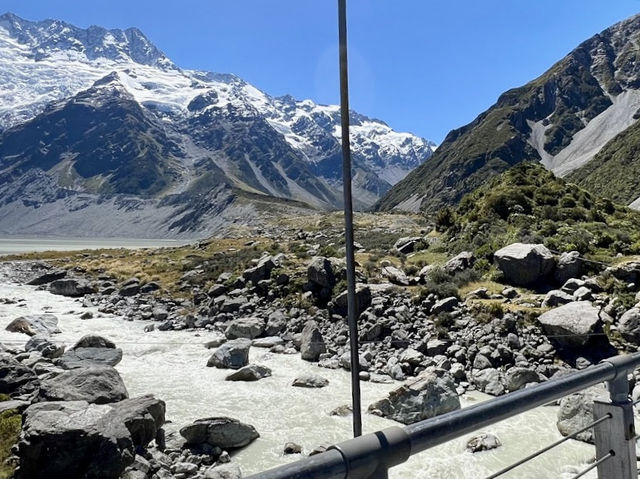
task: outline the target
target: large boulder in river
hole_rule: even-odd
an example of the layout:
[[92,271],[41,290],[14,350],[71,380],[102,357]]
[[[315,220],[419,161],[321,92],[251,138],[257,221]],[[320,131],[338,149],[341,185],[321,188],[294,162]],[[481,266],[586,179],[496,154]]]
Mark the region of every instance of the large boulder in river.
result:
[[25,351],[29,352],[36,351],[40,353],[44,358],[53,359],[61,357],[65,350],[65,345],[56,344],[51,341],[44,335],[37,334],[31,338],[25,345]]
[[446,372],[442,370],[424,372],[412,382],[407,383],[390,392],[388,397],[371,404],[367,410],[405,424],[410,424],[437,416],[460,408],[460,403],[453,378]]
[[113,367],[91,367],[66,371],[52,378],[46,379],[41,382],[39,396],[43,401],[86,401],[90,403],[101,404],[117,402],[128,398],[128,393],[120,374]]
[[[584,427],[593,422],[593,402],[597,399],[601,400],[606,399],[606,391],[600,387],[592,387],[592,388],[572,394],[561,399],[557,415],[557,427],[559,431],[563,436],[567,436]],[[593,429],[589,429],[576,435],[576,439],[588,443],[593,443]]]
[[149,395],[106,405],[90,404],[84,401],[44,402],[34,404],[25,410],[23,427],[17,449],[19,464],[15,477],[21,479],[70,478],[113,479],[119,478],[125,468],[132,463],[137,449],[146,447],[155,437],[165,420],[165,404]]
[[256,429],[251,425],[243,423],[236,419],[227,417],[212,417],[197,420],[193,423],[180,429],[180,433],[189,445],[194,445],[207,444],[213,447],[218,447],[224,450],[243,447],[247,445],[260,436]]
[[58,326],[58,319],[55,315],[49,314],[37,314],[33,315],[29,315],[16,318],[7,325],[6,330],[12,332],[24,333],[30,336],[34,336],[37,334],[48,336],[52,334],[56,334],[61,332]]
[[71,278],[66,278],[60,279],[54,281],[49,284],[49,291],[53,294],[72,297],[79,297],[95,292],[95,289],[86,280]]
[[122,350],[116,347],[112,341],[97,335],[87,335],[82,338],[69,350],[64,353],[61,358],[57,361],[59,365],[65,369],[70,369],[97,366],[115,366],[122,360]]
[[303,329],[301,336],[301,343],[300,350],[302,359],[313,362],[318,361],[320,355],[326,352],[326,348],[323,337],[316,321],[308,320]]
[[552,337],[558,344],[568,347],[583,347],[589,340],[591,335],[602,331],[602,324],[601,315],[606,315],[588,301],[581,301],[569,303],[541,314],[538,319],[546,335]]
[[270,368],[263,366],[254,364],[246,366],[232,373],[225,378],[225,380],[230,381],[239,381],[250,382],[259,380],[272,375],[272,372]]
[[625,312],[620,318],[617,325],[618,331],[625,340],[636,344],[640,344],[640,307],[637,305]]
[[263,319],[256,317],[246,317],[248,318],[243,318],[232,320],[225,331],[225,336],[229,339],[237,339],[242,338],[253,339],[261,335],[265,330],[266,325]]
[[499,250],[494,253],[494,259],[498,267],[502,272],[506,281],[512,284],[523,286],[530,286],[540,281],[550,274],[554,266],[554,258],[551,252],[542,244],[532,244],[514,243]]
[[235,339],[227,342],[217,348],[207,362],[208,367],[239,369],[247,365],[249,360],[249,352],[251,345],[251,340],[247,339]]

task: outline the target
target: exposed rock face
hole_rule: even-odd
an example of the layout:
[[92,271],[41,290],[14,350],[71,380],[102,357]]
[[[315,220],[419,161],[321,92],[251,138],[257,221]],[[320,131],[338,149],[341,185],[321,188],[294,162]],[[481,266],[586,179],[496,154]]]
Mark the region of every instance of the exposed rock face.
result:
[[242,338],[253,339],[261,335],[265,329],[265,322],[263,319],[255,317],[249,317],[247,318],[242,318],[234,320],[230,323],[225,332],[225,336],[229,339],[237,339]]
[[637,305],[625,312],[620,318],[617,324],[618,331],[626,340],[635,344],[640,343],[640,309]]
[[52,378],[43,380],[40,387],[40,399],[48,401],[85,401],[89,403],[101,404],[117,402],[128,398],[128,393],[123,381],[118,372],[113,367],[91,367],[66,371]]
[[605,314],[595,307],[588,301],[581,301],[567,304],[543,313],[538,319],[544,330],[545,334],[552,336],[559,344],[569,347],[583,347],[589,340],[591,334],[601,331],[602,323],[600,316]]
[[426,372],[416,378],[413,382],[405,384],[390,392],[388,397],[369,405],[369,411],[379,413],[383,416],[405,424],[410,424],[461,408],[454,379],[444,371],[440,370],[436,372]]
[[242,368],[226,377],[225,380],[230,381],[246,381],[244,382],[256,381],[272,375],[271,369],[267,367],[258,365],[250,365]]
[[320,355],[326,351],[325,343],[317,323],[311,320],[306,323],[301,336],[301,345],[300,349],[302,360],[313,361],[313,362],[318,361]]
[[48,336],[52,334],[56,334],[61,332],[57,325],[58,325],[58,319],[55,315],[49,314],[40,314],[38,315],[30,315],[17,318],[7,325],[6,330],[12,332],[24,333],[30,336],[34,336],[37,334]]
[[494,259],[502,272],[507,282],[521,286],[529,286],[534,284],[541,280],[550,274],[553,269],[555,261],[552,254],[544,245],[538,244],[532,244],[514,243],[503,248],[494,253]]
[[165,404],[150,395],[106,405],[90,404],[84,401],[47,402],[34,404],[25,411],[23,429],[18,446],[19,466],[16,479],[41,479],[59,477],[80,477],[96,479],[117,479],[133,460],[136,447],[144,447],[154,438],[164,422]]
[[293,380],[292,386],[296,387],[309,388],[320,388],[325,387],[329,384],[329,380],[320,376],[311,374],[307,374],[298,377]]
[[49,284],[49,291],[53,294],[72,297],[80,297],[86,294],[93,293],[94,289],[87,281],[73,278],[66,278],[62,279],[56,280]]
[[224,450],[228,449],[244,447],[259,437],[259,434],[253,426],[240,422],[239,420],[227,417],[211,417],[196,420],[193,424],[186,426],[180,429],[180,434],[184,437],[188,444],[197,445],[206,443],[214,447],[219,447]]
[[209,359],[207,365],[209,367],[239,369],[247,365],[248,363],[249,350],[251,345],[251,341],[247,339],[237,339],[235,340],[229,341],[217,348]]

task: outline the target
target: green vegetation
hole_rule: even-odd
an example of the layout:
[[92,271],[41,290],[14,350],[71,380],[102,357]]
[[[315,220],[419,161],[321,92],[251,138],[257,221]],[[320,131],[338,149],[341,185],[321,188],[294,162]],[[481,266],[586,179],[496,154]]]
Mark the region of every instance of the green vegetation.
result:
[[472,249],[480,259],[482,265],[487,268],[494,252],[504,246],[514,242],[543,243],[552,250],[561,252],[576,250],[585,255],[600,259],[609,259],[617,254],[637,254],[640,250],[640,213],[605,199],[601,199],[581,188],[556,177],[537,163],[525,162],[513,168],[462,199],[458,207],[449,213],[451,226],[444,227],[445,241],[450,253]]
[[[17,410],[12,409],[0,413],[0,479],[8,479],[13,476],[16,465],[7,460],[11,457],[11,449],[18,440],[22,425],[22,416]],[[11,400],[9,396],[4,394],[0,394],[0,401],[4,401]]]
[[631,126],[608,142],[592,160],[569,175],[568,180],[572,181],[593,193],[619,203],[628,204],[632,202],[640,196],[640,123],[636,122]]

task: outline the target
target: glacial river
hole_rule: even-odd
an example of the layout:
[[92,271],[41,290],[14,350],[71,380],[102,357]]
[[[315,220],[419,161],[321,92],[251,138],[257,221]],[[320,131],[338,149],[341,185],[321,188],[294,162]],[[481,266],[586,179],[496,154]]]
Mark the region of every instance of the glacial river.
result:
[[[16,304],[0,304],[0,341],[17,346],[29,339],[24,335],[5,331],[6,324],[20,315],[48,312],[57,315],[62,332],[54,338],[70,346],[83,335],[93,333],[108,337],[123,349],[124,357],[118,368],[131,396],[153,393],[167,403],[168,431],[174,430],[198,418],[222,415],[234,417],[255,426],[262,437],[233,456],[246,475],[294,460],[301,456],[282,456],[283,444],[289,440],[300,444],[306,452],[321,444],[338,442],[349,438],[351,433],[351,417],[331,417],[329,411],[350,401],[349,376],[345,371],[326,370],[302,361],[298,355],[278,355],[253,347],[250,361],[272,368],[273,376],[254,383],[225,382],[224,378],[230,371],[205,367],[210,353],[202,344],[215,337],[211,332],[142,332],[146,322],[130,322],[114,316],[102,315],[93,308],[95,319],[79,320],[80,313],[86,311],[77,300],[53,295],[32,287],[9,284],[0,277],[0,298],[25,300]],[[473,454],[464,450],[468,436],[413,457],[410,461],[391,471],[391,478],[444,479],[479,479],[560,438],[555,425],[557,407],[543,407],[483,430],[498,436],[504,446],[495,450]],[[523,479],[568,479],[584,467],[593,456],[595,448],[582,443],[571,441],[502,477]],[[317,390],[294,388],[289,385],[301,373],[317,373],[330,380],[329,387]],[[363,407],[384,396],[394,385],[363,383]],[[371,432],[396,424],[392,421],[364,414],[364,432]],[[465,406],[486,398],[478,393],[462,397]]]

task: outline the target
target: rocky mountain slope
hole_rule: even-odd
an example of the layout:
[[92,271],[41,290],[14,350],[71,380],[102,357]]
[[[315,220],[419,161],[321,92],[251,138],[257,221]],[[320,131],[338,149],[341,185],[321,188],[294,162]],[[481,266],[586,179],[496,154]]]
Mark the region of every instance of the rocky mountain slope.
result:
[[[114,235],[113,226],[122,234],[137,236],[200,236],[213,233],[229,219],[220,220],[222,211],[243,222],[255,217],[254,199],[287,208],[290,200],[295,208],[333,209],[341,206],[340,108],[287,97],[273,98],[233,75],[183,70],[176,66],[137,29],[109,30],[98,27],[81,29],[57,20],[31,22],[10,14],[0,16],[0,142],[0,232],[65,234],[51,223],[76,226],[76,234]],[[435,145],[408,133],[395,132],[383,122],[351,112],[355,195],[358,208],[370,206],[388,189],[431,155]],[[86,227],[98,209],[104,226]]]
[[[426,210],[433,211],[445,204],[455,203],[465,194],[485,183],[487,179],[524,160],[539,161],[558,176],[564,176],[591,162],[606,144],[635,124],[640,106],[640,65],[637,60],[640,50],[640,16],[634,16],[607,29],[584,42],[540,77],[521,87],[506,91],[494,105],[466,126],[450,132],[429,163],[418,168],[386,194],[378,204],[379,209]],[[640,189],[621,198],[628,203],[640,195]],[[627,135],[622,141],[632,140],[633,135]]]

